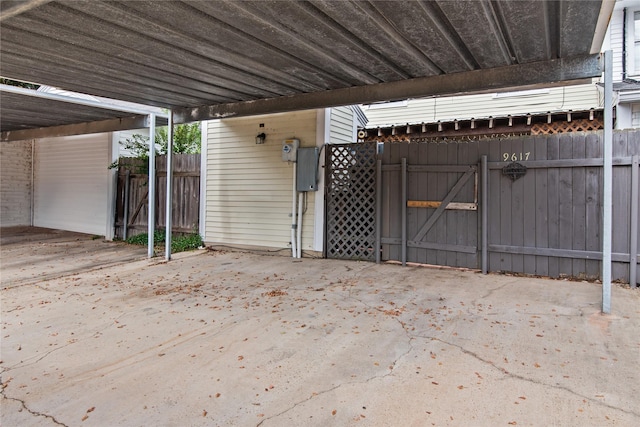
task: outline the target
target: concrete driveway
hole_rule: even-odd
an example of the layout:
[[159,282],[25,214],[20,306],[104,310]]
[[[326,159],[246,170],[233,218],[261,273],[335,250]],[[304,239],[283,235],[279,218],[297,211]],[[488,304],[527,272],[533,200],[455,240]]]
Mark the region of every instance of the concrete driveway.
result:
[[145,260],[110,264],[33,280],[24,264],[10,264],[2,251],[2,426],[432,426],[508,426],[513,425],[640,426],[640,292],[614,285],[611,316],[599,314],[600,288],[597,284],[524,278],[451,270],[314,259],[293,260],[283,257],[204,251],[179,254],[169,263]]
[[0,243],[1,277],[3,287],[32,283],[72,274],[93,270],[134,260],[143,260],[147,255],[146,247],[135,246],[114,242],[105,241],[103,237],[65,231],[35,227],[5,227],[0,230]]

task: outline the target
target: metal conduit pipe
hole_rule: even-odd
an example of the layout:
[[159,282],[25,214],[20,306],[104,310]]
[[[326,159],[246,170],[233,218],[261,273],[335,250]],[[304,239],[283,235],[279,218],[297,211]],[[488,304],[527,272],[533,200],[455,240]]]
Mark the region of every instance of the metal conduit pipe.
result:
[[296,231],[297,227],[296,218],[297,184],[297,169],[296,162],[293,162],[293,167],[292,204],[292,208],[291,215],[292,219],[291,232],[291,241],[292,257],[295,258],[297,257],[296,241]]
[[304,193],[299,191],[298,196],[298,215],[297,228],[296,245],[297,251],[296,258],[301,258],[302,234],[302,228],[303,206],[303,201]]

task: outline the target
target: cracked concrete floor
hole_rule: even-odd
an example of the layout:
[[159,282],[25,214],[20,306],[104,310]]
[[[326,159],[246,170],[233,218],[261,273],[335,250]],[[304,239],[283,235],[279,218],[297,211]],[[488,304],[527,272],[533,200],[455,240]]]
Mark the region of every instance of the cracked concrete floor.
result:
[[600,288],[597,284],[480,274],[473,272],[344,261],[285,258],[250,254],[201,251],[177,256],[171,263],[144,260],[32,282],[16,279],[3,283],[1,360],[2,426],[346,426],[595,425],[640,426],[640,369],[640,292],[614,285],[611,316],[599,314]]

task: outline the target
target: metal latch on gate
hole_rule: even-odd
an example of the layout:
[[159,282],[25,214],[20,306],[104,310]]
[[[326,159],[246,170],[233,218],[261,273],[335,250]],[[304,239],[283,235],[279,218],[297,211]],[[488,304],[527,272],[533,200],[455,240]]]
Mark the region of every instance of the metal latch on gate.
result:
[[510,177],[514,181],[518,179],[526,174],[527,170],[526,166],[516,162],[512,162],[502,168],[503,175]]

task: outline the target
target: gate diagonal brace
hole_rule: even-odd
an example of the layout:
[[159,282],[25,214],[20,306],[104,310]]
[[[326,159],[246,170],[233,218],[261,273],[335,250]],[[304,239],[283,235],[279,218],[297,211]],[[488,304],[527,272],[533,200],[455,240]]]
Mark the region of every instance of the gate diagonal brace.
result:
[[475,167],[470,167],[450,191],[443,200],[440,205],[418,232],[413,240],[418,241],[422,240],[430,229],[435,223],[446,209],[448,204],[449,204],[472,176],[474,176],[476,169]]

